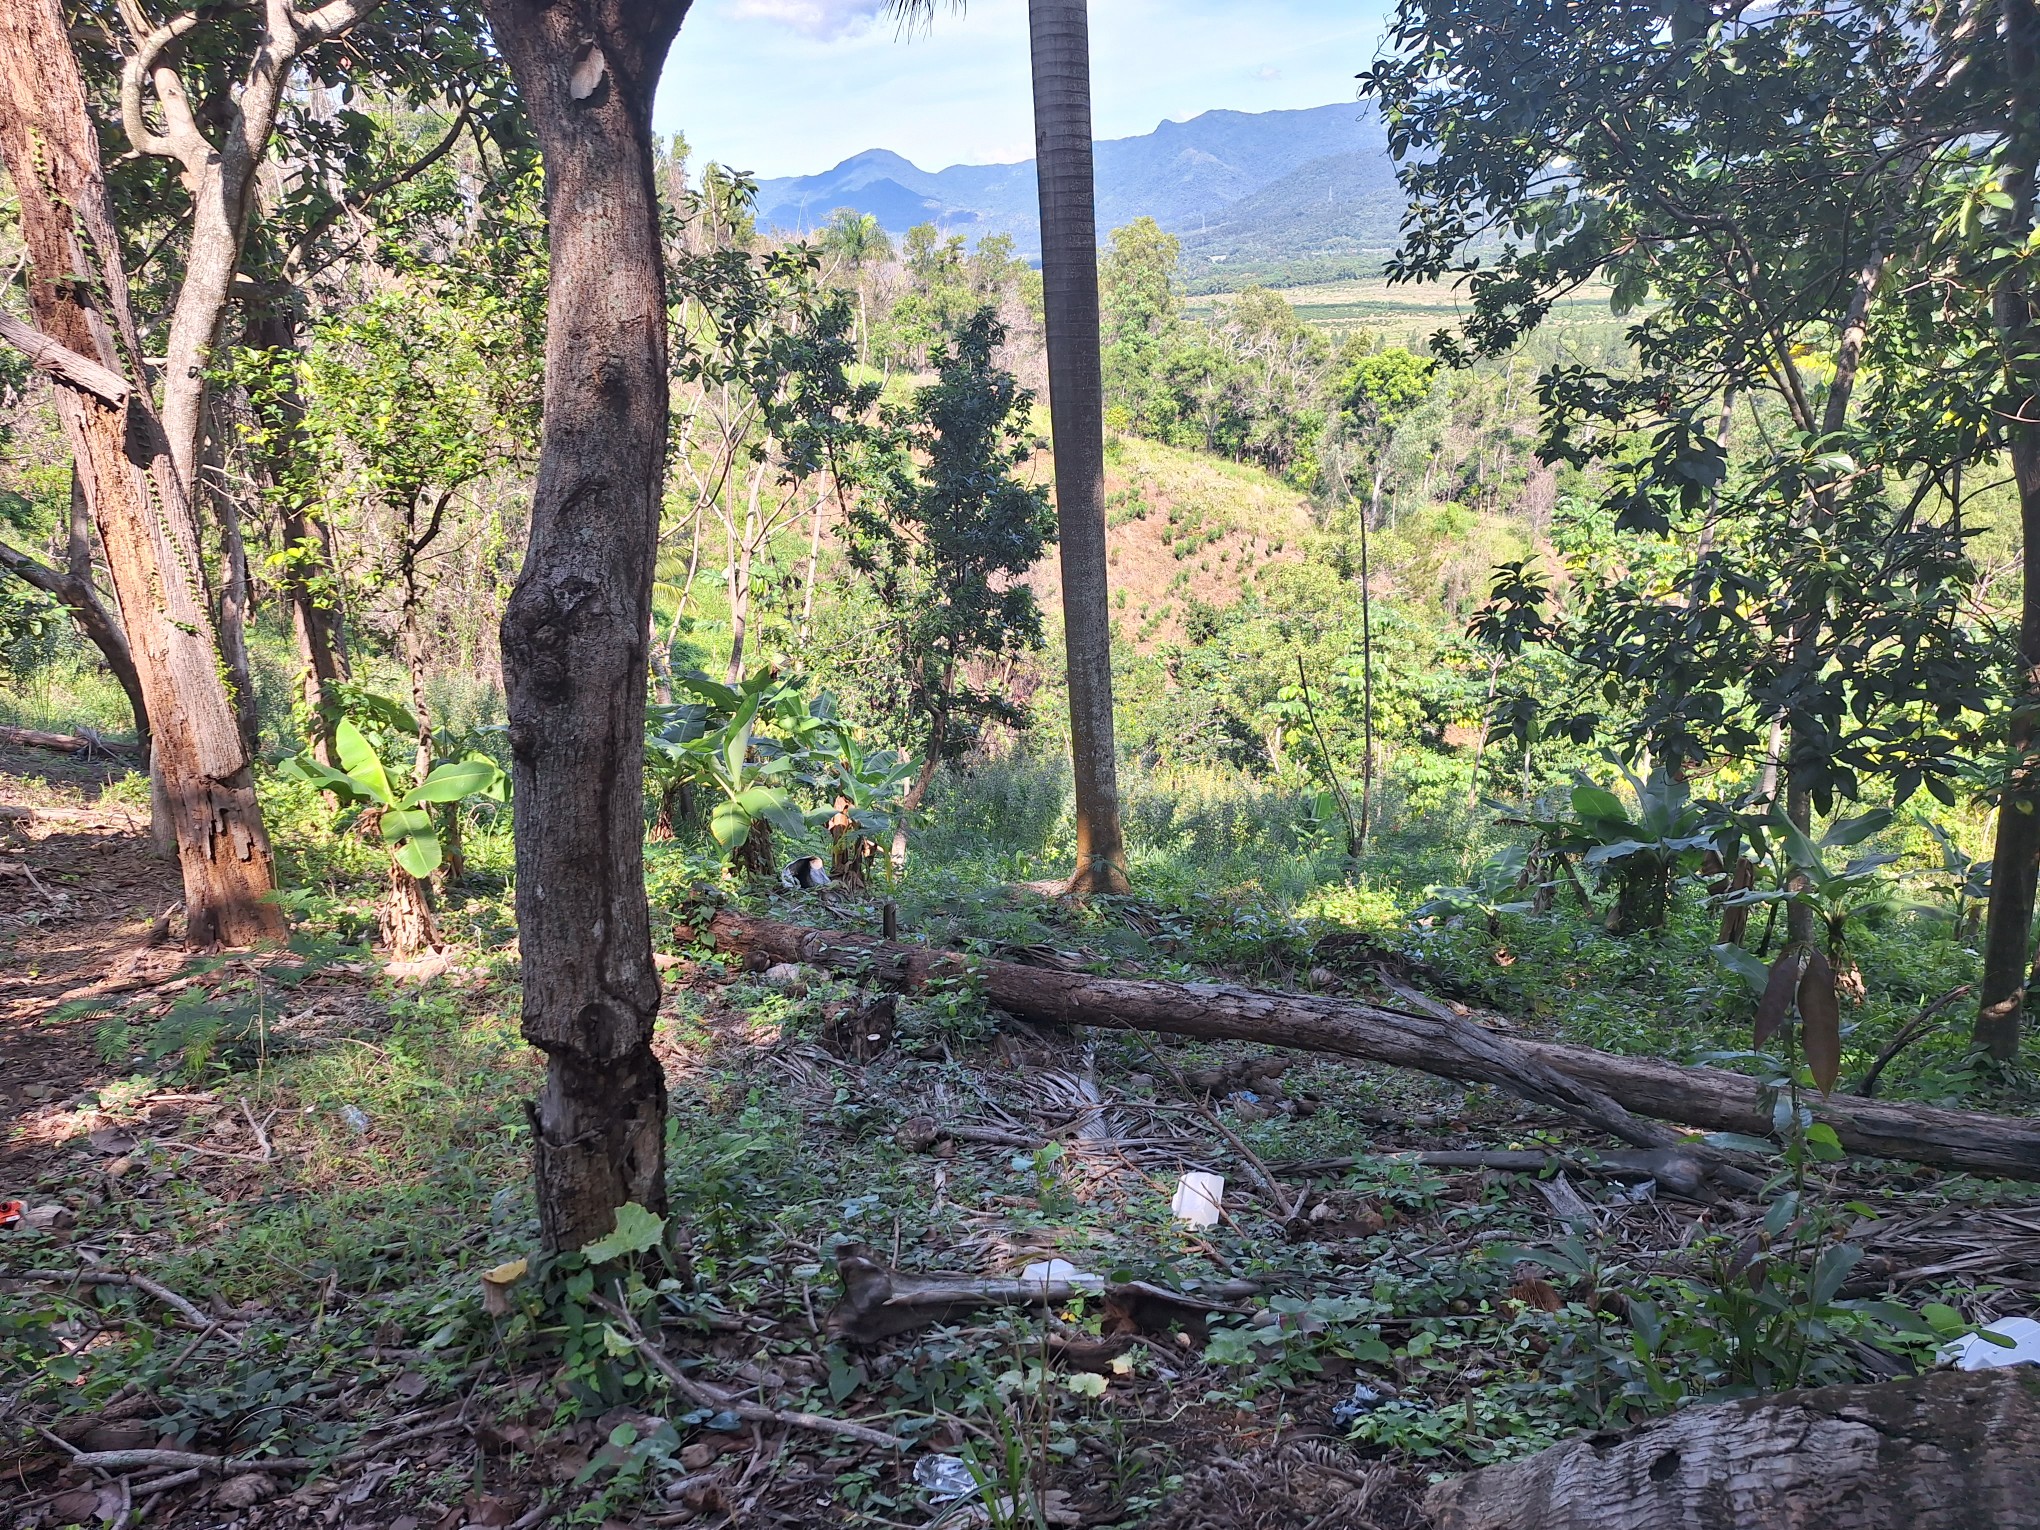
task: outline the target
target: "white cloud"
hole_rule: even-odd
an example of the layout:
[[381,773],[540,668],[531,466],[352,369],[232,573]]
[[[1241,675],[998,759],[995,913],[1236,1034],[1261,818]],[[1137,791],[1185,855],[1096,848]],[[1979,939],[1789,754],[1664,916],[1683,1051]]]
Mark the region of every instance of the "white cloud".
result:
[[1273,81],[1281,78],[1281,70],[1273,65],[1265,65],[1254,71],[1254,78],[1264,81]]
[[735,13],[742,18],[776,21],[808,36],[826,39],[838,37],[866,26],[885,8],[885,0],[738,0]]

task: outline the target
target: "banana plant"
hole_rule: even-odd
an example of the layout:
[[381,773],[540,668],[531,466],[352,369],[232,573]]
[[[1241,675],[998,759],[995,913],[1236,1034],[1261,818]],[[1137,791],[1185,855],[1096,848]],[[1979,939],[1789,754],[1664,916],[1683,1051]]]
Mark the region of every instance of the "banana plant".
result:
[[760,689],[740,698],[733,714],[698,737],[680,741],[676,746],[692,760],[699,778],[719,792],[721,798],[710,813],[709,831],[737,868],[754,876],[768,876],[773,868],[772,829],[797,834],[805,825],[805,817],[786,784],[795,777],[797,758],[784,751],[762,748],[753,733],[767,695]]
[[1571,819],[1524,821],[1539,834],[1538,849],[1546,859],[1563,865],[1570,856],[1605,885],[1613,884],[1616,896],[1606,922],[1611,934],[1663,929],[1669,916],[1671,890],[1678,876],[1699,867],[1708,849],[1717,847],[1728,817],[1716,804],[1693,800],[1684,782],[1657,766],[1645,780],[1618,765],[1637,800],[1633,814],[1613,791],[1584,782],[1570,793]]
[[703,774],[698,754],[686,747],[706,735],[715,715],[706,702],[689,702],[648,707],[643,757],[647,783],[658,804],[650,837],[658,842],[673,839],[678,820],[693,816],[693,789]]
[[834,812],[826,824],[833,844],[831,874],[839,882],[853,889],[866,884],[870,866],[877,860],[879,844],[897,827],[899,808],[915,772],[914,761],[893,749],[866,750],[848,730],[841,730],[836,738],[836,756],[829,766],[828,779],[834,791]]
[[421,782],[399,790],[383,760],[351,719],[342,719],[335,728],[334,745],[339,769],[322,763],[308,750],[285,760],[279,773],[306,782],[332,794],[347,812],[343,827],[371,809],[378,811],[377,832],[396,865],[415,879],[428,878],[441,864],[443,853],[440,828],[429,808],[479,798],[504,801],[506,780],[498,765],[480,754],[437,764]]

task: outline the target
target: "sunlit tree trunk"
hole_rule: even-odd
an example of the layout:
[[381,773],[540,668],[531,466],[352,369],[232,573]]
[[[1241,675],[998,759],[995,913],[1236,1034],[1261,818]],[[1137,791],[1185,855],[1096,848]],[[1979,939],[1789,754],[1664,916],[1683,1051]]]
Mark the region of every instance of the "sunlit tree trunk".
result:
[[1028,0],[1043,262],[1043,289],[1075,794],[1076,866],[1069,885],[1074,892],[1124,892],[1128,887],[1116,774],[1104,490],[1103,415],[1087,10],[1085,0]]
[[19,226],[30,260],[29,306],[41,336],[77,362],[57,392],[62,419],[99,533],[152,730],[152,761],[163,783],[163,809],[176,841],[184,885],[188,940],[200,946],[244,944],[283,933],[270,852],[247,758],[224,686],[186,482],[172,464],[169,441],[142,385],[146,375],[82,78],[56,0],[11,0],[0,8],[0,144],[17,198]]
[[643,875],[642,762],[648,636],[668,424],[666,303],[649,118],[658,77],[687,0],[489,0],[487,11],[543,150],[549,230],[550,280],[543,430],[528,554],[502,622],[516,834],[516,894],[523,981],[522,1033],[547,1055],[547,1080],[531,1112],[541,1234],[548,1248],[573,1248],[613,1230],[617,1208],[631,1201],[663,1214],[666,1083],[650,1044],[659,1001]]

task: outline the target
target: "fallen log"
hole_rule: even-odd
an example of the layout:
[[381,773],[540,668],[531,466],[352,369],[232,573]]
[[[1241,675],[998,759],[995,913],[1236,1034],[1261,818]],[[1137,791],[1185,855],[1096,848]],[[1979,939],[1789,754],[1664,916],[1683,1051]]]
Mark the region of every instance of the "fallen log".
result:
[[2018,1366],[1971,1372],[1938,1372],[1871,1385],[1833,1386],[1692,1407],[1621,1436],[1587,1436],[1519,1461],[1488,1467],[1434,1487],[1425,1503],[1436,1530],[1744,1530],[1758,1526],[1816,1526],[1823,1530],[2009,1530],[2040,1525],[2040,1371]]
[[97,753],[113,758],[118,758],[117,750],[96,736],[64,734],[9,726],[0,726],[0,744],[16,747],[27,747],[88,756]]
[[[806,964],[892,986],[917,988],[935,979],[971,976],[993,1006],[1031,1021],[1248,1041],[1407,1067],[1457,1081],[1482,1083],[1567,1110],[1639,1148],[1670,1147],[1703,1157],[1705,1149],[1654,1121],[1763,1137],[1771,1131],[1770,1112],[1759,1108],[1757,1084],[1747,1076],[1493,1033],[1455,1017],[1415,1015],[1351,1000],[1254,990],[1222,984],[1181,984],[1051,971],[725,912],[716,915],[705,933],[719,951],[747,957]],[[1815,1107],[1851,1152],[2019,1180],[2040,1180],[2040,1121],[1835,1095]],[[1726,1184],[1749,1176],[1715,1173]]]

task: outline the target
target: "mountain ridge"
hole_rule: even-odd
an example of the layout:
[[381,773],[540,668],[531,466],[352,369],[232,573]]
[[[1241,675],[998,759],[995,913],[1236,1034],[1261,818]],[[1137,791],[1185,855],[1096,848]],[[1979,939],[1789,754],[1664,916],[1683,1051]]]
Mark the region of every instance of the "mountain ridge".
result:
[[[1153,132],[1095,144],[1099,236],[1144,214],[1184,239],[1186,269],[1302,256],[1377,252],[1392,247],[1402,208],[1384,131],[1372,104],[1338,103],[1320,107],[1255,113],[1216,108],[1181,122],[1164,120]],[[850,156],[823,173],[761,181],[757,202],[761,224],[792,235],[814,231],[840,207],[873,214],[891,235],[923,222],[973,240],[997,232],[1012,235],[1018,254],[1038,259],[1039,241],[1034,162],[952,166],[930,172],[888,149],[874,148]]]

